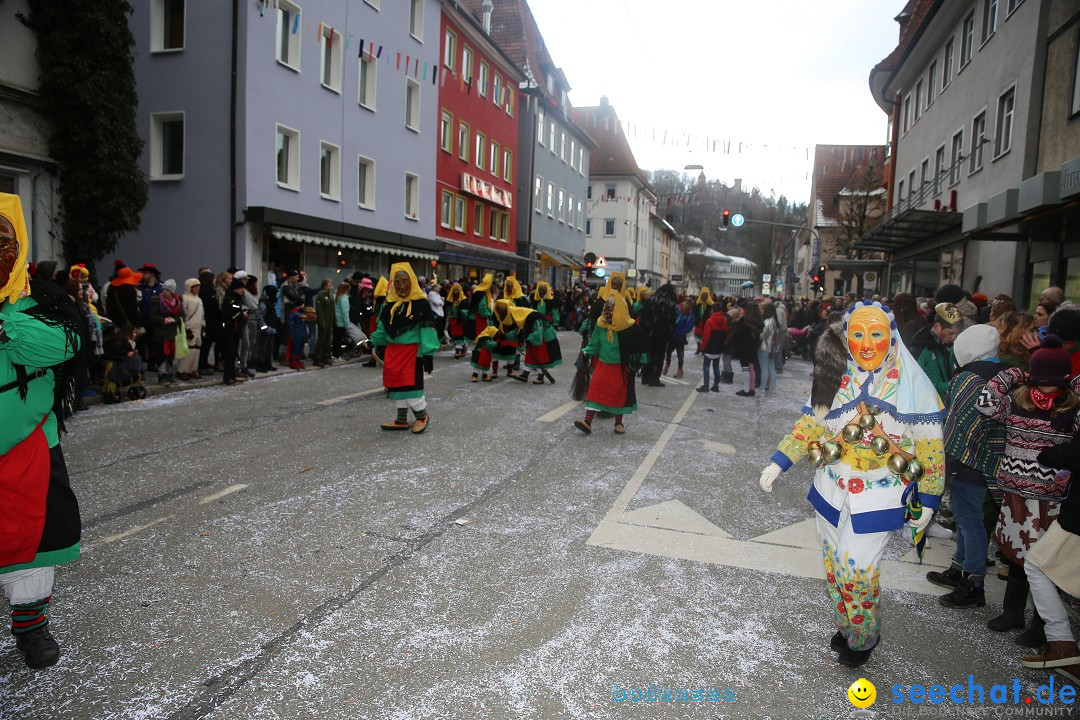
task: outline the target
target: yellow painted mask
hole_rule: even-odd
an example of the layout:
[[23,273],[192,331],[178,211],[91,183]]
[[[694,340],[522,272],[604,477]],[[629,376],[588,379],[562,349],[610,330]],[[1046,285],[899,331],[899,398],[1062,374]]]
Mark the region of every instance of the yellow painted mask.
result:
[[873,371],[879,368],[888,356],[891,346],[891,333],[889,317],[880,309],[875,307],[862,307],[853,311],[847,322],[847,345],[850,356],[861,369],[868,371]]

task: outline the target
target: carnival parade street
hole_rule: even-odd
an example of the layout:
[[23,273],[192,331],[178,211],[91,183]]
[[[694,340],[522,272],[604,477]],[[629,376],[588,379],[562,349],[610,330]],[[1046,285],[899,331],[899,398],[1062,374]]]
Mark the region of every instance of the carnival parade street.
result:
[[[876,685],[878,717],[985,717],[1022,706],[1051,675],[1019,666],[1015,645],[983,627],[999,611],[1004,584],[987,569],[987,607],[961,611],[942,607],[924,573],[948,566],[955,543],[931,536],[921,566],[905,533],[895,533],[883,559],[881,644],[865,667],[845,669],[828,650],[831,622],[813,510],[805,500],[813,471],[805,462],[794,466],[766,495],[757,478],[810,392],[810,363],[790,359],[772,396],[737,397],[741,381],[699,394],[700,361],[688,352],[685,377],[637,389],[638,412],[626,417],[626,434],[613,434],[611,417],[597,416],[590,435],[574,428],[583,406],[568,399],[579,338],[559,333],[568,362],[552,371],[556,383],[469,382],[469,361],[438,351],[426,387],[430,425],[424,434],[382,432],[395,404],[383,395],[380,371],[355,362],[91,408],[71,419],[63,447],[83,518],[82,557],[58,570],[49,624],[64,652],[49,671],[29,672],[11,642],[0,655],[0,719],[473,718],[847,718],[853,709],[847,689],[861,677]],[[894,685],[905,694],[917,687],[963,685],[964,704],[895,704]],[[986,688],[985,704],[967,702],[969,682]],[[991,705],[990,688],[1007,685],[1008,705]]]

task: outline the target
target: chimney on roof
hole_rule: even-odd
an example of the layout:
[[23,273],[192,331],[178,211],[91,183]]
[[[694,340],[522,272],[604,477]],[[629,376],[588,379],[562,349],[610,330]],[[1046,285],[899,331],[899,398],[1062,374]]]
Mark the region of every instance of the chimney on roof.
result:
[[601,97],[600,102],[600,107],[603,108],[607,108],[609,105],[609,100],[607,96],[606,95]]
[[483,14],[483,27],[485,34],[490,35],[491,27],[491,17],[493,10],[493,4],[492,0],[484,0],[482,4]]

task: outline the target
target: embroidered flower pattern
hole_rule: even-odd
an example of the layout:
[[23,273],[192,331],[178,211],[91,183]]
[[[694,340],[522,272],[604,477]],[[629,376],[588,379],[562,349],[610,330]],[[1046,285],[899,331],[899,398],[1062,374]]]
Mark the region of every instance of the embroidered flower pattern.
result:
[[827,588],[834,605],[834,621],[854,649],[865,649],[874,645],[878,636],[878,620],[879,572],[876,567],[858,568],[854,559],[847,555],[841,559],[837,550],[824,540],[823,545],[823,559],[826,572]]
[[861,493],[864,489],[864,481],[859,478],[851,478],[848,482],[848,491],[853,494],[857,494]]

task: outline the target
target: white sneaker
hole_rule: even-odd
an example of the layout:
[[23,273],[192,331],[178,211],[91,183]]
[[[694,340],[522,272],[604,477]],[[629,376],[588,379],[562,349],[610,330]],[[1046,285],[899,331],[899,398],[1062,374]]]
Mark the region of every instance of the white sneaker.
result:
[[954,537],[954,531],[948,529],[933,521],[927,528],[926,535],[929,537],[948,539]]

